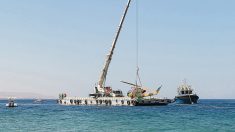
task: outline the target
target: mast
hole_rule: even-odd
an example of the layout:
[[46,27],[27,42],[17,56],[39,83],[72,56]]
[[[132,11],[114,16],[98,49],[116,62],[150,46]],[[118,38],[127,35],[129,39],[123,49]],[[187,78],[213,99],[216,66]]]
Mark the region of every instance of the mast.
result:
[[128,0],[128,2],[123,15],[121,19],[120,24],[119,24],[117,32],[113,41],[112,46],[109,53],[106,58],[105,63],[100,76],[98,83],[97,92],[99,92],[103,93],[104,91],[104,86],[106,79],[107,74],[110,63],[112,59],[112,54],[113,56],[114,51],[119,35],[124,21],[129,7],[131,0]]

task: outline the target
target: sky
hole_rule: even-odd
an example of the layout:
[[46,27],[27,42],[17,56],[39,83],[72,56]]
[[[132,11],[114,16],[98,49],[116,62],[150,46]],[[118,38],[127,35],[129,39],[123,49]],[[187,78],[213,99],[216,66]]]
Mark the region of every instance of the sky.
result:
[[[187,79],[188,84],[192,86],[201,99],[235,99],[235,85],[235,13],[235,0],[199,0],[195,1],[181,0],[176,1],[174,0],[133,0],[130,7],[119,38],[109,70],[107,77],[106,85],[112,86],[115,89],[121,89],[125,93],[131,88],[127,85],[120,83],[120,80],[135,82],[136,64],[136,39],[138,39],[139,45],[139,59],[140,77],[143,85],[155,90],[158,86],[163,85],[158,97],[164,97],[173,98],[177,93],[177,87],[182,84],[182,80]],[[71,96],[86,96],[93,91],[95,85],[98,81],[107,54],[110,48],[127,0],[72,0],[68,1],[60,0],[42,0],[38,1],[24,0],[7,0],[9,1],[0,0],[0,92],[23,92],[36,93],[49,96],[57,97],[59,93],[64,92]],[[138,27],[138,37],[136,37],[137,27]],[[135,24],[138,19],[138,25]]]

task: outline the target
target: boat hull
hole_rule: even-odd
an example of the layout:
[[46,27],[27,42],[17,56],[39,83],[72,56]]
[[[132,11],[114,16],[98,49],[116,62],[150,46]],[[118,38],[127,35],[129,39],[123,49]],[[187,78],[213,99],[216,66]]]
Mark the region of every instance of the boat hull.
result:
[[164,106],[169,104],[169,103],[167,99],[154,99],[148,100],[150,99],[145,99],[141,101],[137,101],[135,105],[133,106]]
[[150,99],[143,99],[139,101],[137,101],[128,97],[104,97],[94,98],[86,97],[88,98],[70,97],[65,97],[67,98],[57,100],[59,101],[57,102],[62,105],[69,105],[86,106],[160,106],[169,104],[169,99],[158,99],[154,98]]
[[175,102],[181,104],[196,104],[198,101],[199,97],[195,94],[189,95],[190,94],[186,95],[180,95],[175,97]]
[[15,103],[13,104],[6,104],[6,107],[15,107],[19,106]]

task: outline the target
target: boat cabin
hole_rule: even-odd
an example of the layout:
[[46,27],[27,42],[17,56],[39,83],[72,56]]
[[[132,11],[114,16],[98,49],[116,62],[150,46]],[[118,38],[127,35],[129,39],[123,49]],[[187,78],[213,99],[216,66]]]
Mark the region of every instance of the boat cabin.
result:
[[189,94],[193,94],[193,90],[190,85],[185,84],[180,86],[179,85],[178,92],[179,95]]

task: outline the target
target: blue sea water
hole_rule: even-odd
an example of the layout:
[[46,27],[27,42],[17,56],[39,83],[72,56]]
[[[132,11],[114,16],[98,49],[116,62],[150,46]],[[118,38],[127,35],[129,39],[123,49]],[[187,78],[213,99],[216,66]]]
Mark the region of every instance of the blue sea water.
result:
[[0,100],[0,132],[26,132],[30,131],[43,132],[52,132],[56,131],[63,132],[104,132],[170,132],[235,132],[235,100],[199,100],[199,104],[189,105],[185,105],[171,104],[167,106],[132,107],[124,106],[126,107],[102,106],[64,106],[56,104],[56,100],[45,100],[42,104],[37,104],[32,100],[16,100],[19,106],[15,108],[9,108],[5,107],[7,100]]

